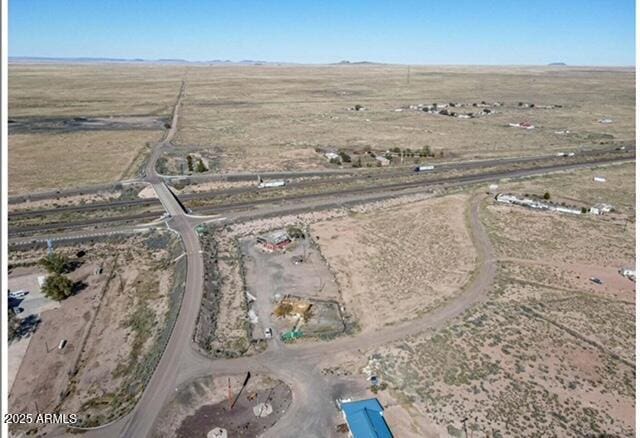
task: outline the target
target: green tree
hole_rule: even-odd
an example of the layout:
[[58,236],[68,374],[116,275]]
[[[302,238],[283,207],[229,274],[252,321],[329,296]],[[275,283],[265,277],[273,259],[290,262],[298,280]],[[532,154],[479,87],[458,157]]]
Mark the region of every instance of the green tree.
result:
[[545,192],[543,196],[543,197],[545,200],[549,200],[551,197],[550,193],[549,192]]
[[196,168],[196,172],[200,173],[205,172],[208,170],[208,169],[201,158],[197,160],[199,161],[198,162]]
[[193,157],[192,159],[191,155],[187,155],[186,160],[187,158],[187,163],[188,169],[191,173],[193,170]]
[[42,288],[43,293],[49,298],[58,301],[68,298],[73,293],[73,282],[62,274],[54,274],[47,277]]
[[39,262],[49,273],[54,274],[61,274],[65,272],[70,268],[70,264],[68,258],[62,254],[52,253],[44,257]]
[[330,164],[340,165],[341,163],[341,162],[340,158],[334,157],[335,158],[331,158],[329,161]]

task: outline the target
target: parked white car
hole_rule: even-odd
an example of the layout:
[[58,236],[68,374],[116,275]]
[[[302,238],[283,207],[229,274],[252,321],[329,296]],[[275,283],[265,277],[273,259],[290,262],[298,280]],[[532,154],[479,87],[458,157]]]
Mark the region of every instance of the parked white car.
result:
[[23,290],[19,290],[17,291],[11,292],[10,291],[8,296],[11,298],[15,299],[19,299],[24,297],[30,292]]

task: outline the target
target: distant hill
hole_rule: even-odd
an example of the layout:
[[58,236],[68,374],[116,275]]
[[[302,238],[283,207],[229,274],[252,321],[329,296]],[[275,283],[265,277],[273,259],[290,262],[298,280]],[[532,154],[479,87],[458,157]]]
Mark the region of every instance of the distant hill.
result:
[[236,65],[270,65],[289,64],[291,63],[272,62],[257,60],[243,60],[239,61],[223,60],[218,59],[207,61],[193,61],[177,58],[166,58],[153,60],[138,58],[119,58],[97,57],[37,57],[15,56],[8,59],[9,63],[80,63],[84,64],[117,63],[163,64],[167,64],[186,65],[190,64],[199,65],[215,65],[219,64]]
[[342,61],[335,63],[331,64],[334,65],[382,65],[383,63],[367,61],[356,61],[342,60]]
[[548,66],[566,66],[567,64],[563,62],[551,62],[553,63],[549,63]]

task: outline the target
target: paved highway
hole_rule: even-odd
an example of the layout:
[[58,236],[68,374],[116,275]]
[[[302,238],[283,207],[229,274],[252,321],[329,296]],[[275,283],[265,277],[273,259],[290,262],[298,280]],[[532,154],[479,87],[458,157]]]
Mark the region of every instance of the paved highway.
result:
[[[415,188],[427,189],[446,184],[451,185],[462,185],[508,178],[515,178],[547,173],[556,171],[569,170],[610,163],[629,161],[635,159],[635,154],[628,153],[604,158],[595,157],[583,160],[577,163],[561,161],[547,165],[534,165],[529,167],[512,170],[493,170],[475,174],[426,179],[420,179],[408,182],[373,184],[365,187],[351,188],[315,193],[299,195],[293,194],[244,202],[234,202],[208,207],[203,207],[195,210],[193,214],[210,215],[218,215],[245,209],[253,210],[257,207],[289,202],[311,201],[332,196],[338,200],[342,200],[353,195],[360,195],[372,200],[371,194],[378,193],[381,199],[387,197],[388,193]],[[30,234],[48,232],[52,234],[61,232],[65,230],[83,228],[107,224],[130,222],[151,221],[159,218],[162,213],[154,210],[138,214],[107,217],[99,217],[76,221],[61,221],[18,227],[13,226],[9,229],[10,243],[17,239],[24,240]],[[158,178],[152,174],[154,189],[172,194],[171,189]],[[179,196],[184,200],[186,196]],[[149,173],[154,169],[148,169]],[[177,212],[169,212],[173,215]]]
[[[362,180],[378,180],[411,175],[414,166],[404,166],[399,168],[387,169],[346,169],[294,172],[261,173],[260,176],[272,179],[282,178],[287,179],[313,176],[322,178],[302,181],[293,181],[280,190],[285,191],[292,188],[318,186],[337,182],[348,182]],[[431,175],[451,170],[461,170],[493,167],[510,164],[517,165],[552,160],[560,162],[595,159],[612,154],[616,154],[620,156],[635,154],[635,149],[629,148],[623,152],[613,148],[584,150],[571,159],[558,157],[554,154],[531,157],[507,158],[453,162],[437,164],[434,170],[428,173]],[[152,198],[105,201],[53,208],[33,209],[11,212],[9,216],[9,220],[20,218],[62,213],[152,205],[157,205],[159,200]],[[239,181],[257,181],[258,174],[250,173],[223,175],[196,175],[176,178],[163,176],[154,173],[154,177],[161,178],[165,180],[176,179],[188,183],[193,183],[214,180]],[[184,194],[179,197],[184,201],[246,193],[256,191],[256,186],[251,186]],[[151,156],[148,163],[160,156],[162,149],[168,146],[166,142],[155,150],[155,156]],[[54,199],[59,195],[42,198],[39,194],[38,199]],[[28,198],[36,194],[21,196],[15,199]],[[145,173],[148,174],[151,170],[146,164]]]

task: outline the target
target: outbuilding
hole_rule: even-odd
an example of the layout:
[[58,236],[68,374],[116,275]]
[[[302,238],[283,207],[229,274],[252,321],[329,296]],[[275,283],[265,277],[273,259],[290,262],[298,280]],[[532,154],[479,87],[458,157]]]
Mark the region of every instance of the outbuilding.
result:
[[340,408],[349,428],[349,436],[353,438],[393,438],[393,435],[384,417],[383,413],[384,409],[377,398],[355,401],[339,401]]
[[590,213],[598,215],[602,215],[606,213],[610,213],[614,209],[612,205],[607,204],[603,203],[599,203],[590,208]]
[[287,232],[283,230],[278,230],[257,237],[257,242],[266,250],[271,252],[284,249],[291,243],[291,239]]

